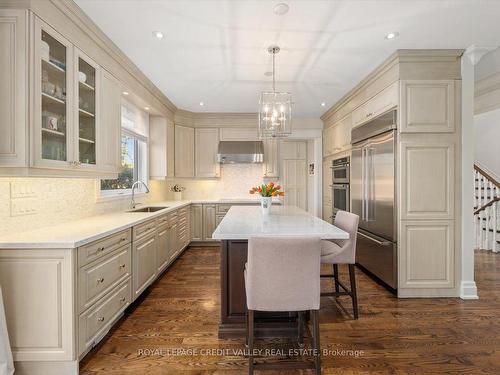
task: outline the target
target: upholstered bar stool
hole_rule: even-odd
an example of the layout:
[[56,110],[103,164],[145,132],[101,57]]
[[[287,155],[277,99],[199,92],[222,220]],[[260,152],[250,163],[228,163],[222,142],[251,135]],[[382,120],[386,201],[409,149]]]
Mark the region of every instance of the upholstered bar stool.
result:
[[[331,264],[333,267],[333,275],[321,275],[321,277],[334,277],[335,292],[321,293],[321,296],[334,296],[349,295],[352,300],[354,318],[358,320],[358,310],[357,295],[355,273],[355,256],[357,233],[359,222],[359,216],[350,212],[342,211],[338,211],[335,217],[334,225],[349,233],[349,240],[342,240],[322,241],[321,260],[321,264]],[[339,280],[338,267],[339,264],[347,264],[349,269],[350,285],[350,290]]]
[[305,311],[311,312],[313,330],[312,339],[312,344],[314,355],[314,363],[299,361],[283,363],[287,368],[314,368],[317,374],[321,374],[320,357],[319,328],[318,314],[320,305],[320,264],[321,240],[317,237],[251,237],[248,242],[248,259],[244,273],[245,281],[247,309],[247,340],[249,352],[249,375],[255,370],[276,369],[276,363],[255,363],[253,354],[254,346],[254,311],[268,311],[299,312],[298,327],[298,341],[302,343],[303,321],[302,316]]

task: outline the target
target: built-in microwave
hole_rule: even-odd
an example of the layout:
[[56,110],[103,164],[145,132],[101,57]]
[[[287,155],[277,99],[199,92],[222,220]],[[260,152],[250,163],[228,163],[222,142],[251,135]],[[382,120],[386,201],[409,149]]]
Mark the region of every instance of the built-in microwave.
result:
[[350,178],[350,157],[345,157],[333,160],[331,170],[332,168],[332,184],[349,184]]

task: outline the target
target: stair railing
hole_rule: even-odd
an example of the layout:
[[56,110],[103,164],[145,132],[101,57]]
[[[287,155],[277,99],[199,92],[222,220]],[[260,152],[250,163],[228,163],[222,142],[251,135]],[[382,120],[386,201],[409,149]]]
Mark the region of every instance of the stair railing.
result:
[[499,251],[500,245],[498,229],[498,225],[500,221],[498,215],[500,213],[498,208],[500,199],[500,182],[498,181],[478,166],[474,164],[474,212],[476,249],[480,249],[491,250],[495,252]]

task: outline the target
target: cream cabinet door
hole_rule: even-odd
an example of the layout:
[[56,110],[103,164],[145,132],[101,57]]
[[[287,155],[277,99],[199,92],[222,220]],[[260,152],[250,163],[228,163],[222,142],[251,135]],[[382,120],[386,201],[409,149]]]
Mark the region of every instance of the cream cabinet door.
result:
[[203,207],[203,241],[212,241],[212,235],[216,227],[216,205],[204,204]]
[[175,177],[194,177],[195,173],[194,168],[194,128],[175,125]]
[[399,101],[399,80],[384,89],[372,98],[352,112],[352,127],[358,126],[397,106]]
[[175,223],[169,225],[168,232],[167,237],[168,235],[168,239],[169,259],[175,258],[177,250],[178,246],[178,227],[177,223]]
[[217,162],[217,157],[219,138],[219,129],[213,128],[199,128],[195,130],[195,173],[196,177],[208,178],[213,177],[220,177],[220,163]]
[[151,179],[162,179],[174,177],[174,153],[175,141],[174,136],[175,128],[173,123],[168,119],[162,116],[150,116],[149,138],[150,156],[150,163],[149,167]]
[[333,217],[333,208],[331,202],[324,202],[323,205],[323,209],[322,216],[323,220],[328,222],[331,223],[333,222],[332,215]]
[[191,204],[191,241],[203,241],[203,206],[200,204]]
[[167,224],[163,226],[158,228],[157,232],[156,261],[157,272],[158,274],[164,270],[168,264],[170,259],[169,236],[169,228]]
[[322,185],[323,193],[323,202],[329,201],[331,204],[332,198],[332,160],[333,159],[329,158],[323,162],[322,174],[323,173],[322,177],[323,187]]
[[259,136],[257,127],[253,128],[220,128],[220,141],[255,141],[259,140]]
[[454,219],[455,175],[455,150],[453,142],[441,142],[429,139],[430,136],[419,136],[423,138],[419,141],[401,141],[400,146],[400,164],[399,168],[400,182],[400,220],[423,219]]
[[157,267],[156,256],[158,243],[156,233],[136,241],[133,244],[133,286],[134,294],[133,296],[134,300],[153,282],[157,274]]
[[306,159],[307,150],[307,146],[306,142],[302,141],[282,141],[280,146],[281,150],[281,155],[282,159]]
[[119,83],[115,77],[105,70],[101,68],[100,103],[100,118],[98,130],[98,137],[99,141],[98,146],[97,161],[99,170],[116,174],[120,173],[121,165],[121,88]]
[[455,285],[455,278],[454,221],[449,221],[423,220],[421,221],[403,221],[400,223],[399,264],[399,279],[398,288],[404,289],[425,288],[453,288]]
[[330,127],[323,130],[323,157],[325,157],[329,156],[334,153],[333,152],[333,127]]
[[401,86],[400,133],[453,133],[455,130],[455,81],[451,80],[419,80],[415,81],[411,80],[403,80]]
[[264,163],[263,167],[264,171],[264,177],[269,178],[275,178],[279,177],[279,169],[278,165],[279,155],[279,143],[277,139],[266,139],[263,141],[264,147]]
[[28,94],[27,90],[28,72],[27,56],[28,14],[27,10],[7,9],[0,9],[0,130],[0,167],[24,167],[29,165],[28,152]]

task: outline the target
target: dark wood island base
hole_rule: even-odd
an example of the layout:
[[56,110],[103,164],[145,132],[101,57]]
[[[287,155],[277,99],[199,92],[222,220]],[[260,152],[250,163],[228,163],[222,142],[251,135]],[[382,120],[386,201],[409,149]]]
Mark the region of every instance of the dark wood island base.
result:
[[[247,258],[248,240],[221,240],[221,320],[219,326],[219,330],[218,337],[222,339],[231,338],[245,337],[246,333],[246,298],[244,278],[244,271]],[[255,312],[255,337],[292,337],[297,335],[297,321],[295,312]]]

